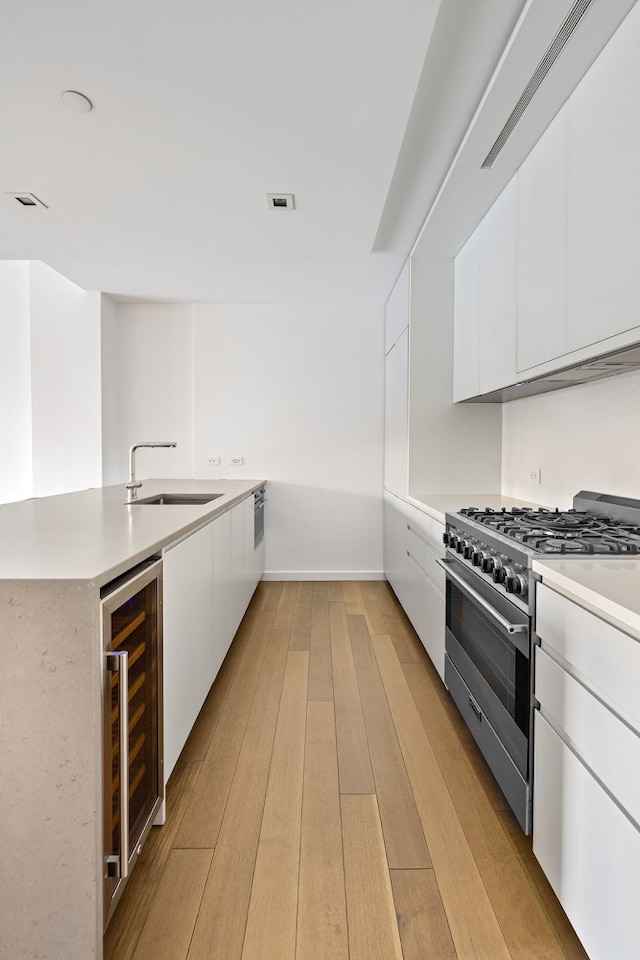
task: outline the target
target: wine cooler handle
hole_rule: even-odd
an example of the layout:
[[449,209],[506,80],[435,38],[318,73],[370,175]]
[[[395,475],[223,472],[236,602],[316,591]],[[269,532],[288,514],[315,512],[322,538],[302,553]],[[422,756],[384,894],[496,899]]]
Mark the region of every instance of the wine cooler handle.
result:
[[128,877],[129,845],[129,752],[128,727],[129,680],[128,673],[128,651],[107,652],[107,667],[110,671],[119,673],[118,683],[119,703],[119,724],[118,737],[119,743],[120,821],[120,864],[119,877],[124,878]]

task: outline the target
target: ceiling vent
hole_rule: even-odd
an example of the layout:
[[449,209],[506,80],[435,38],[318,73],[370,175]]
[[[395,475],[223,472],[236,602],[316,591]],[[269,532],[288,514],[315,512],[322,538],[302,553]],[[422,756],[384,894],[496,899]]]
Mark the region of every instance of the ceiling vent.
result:
[[15,200],[22,206],[26,208],[48,208],[46,204],[44,203],[31,193],[25,192],[7,192],[5,195]]
[[294,194],[275,194],[267,193],[267,202],[269,209],[288,210],[294,210]]
[[591,5],[594,0],[577,0],[574,4],[542,59],[535,70],[507,121],[481,166],[482,169],[490,169],[493,165],[504,147],[534,96]]

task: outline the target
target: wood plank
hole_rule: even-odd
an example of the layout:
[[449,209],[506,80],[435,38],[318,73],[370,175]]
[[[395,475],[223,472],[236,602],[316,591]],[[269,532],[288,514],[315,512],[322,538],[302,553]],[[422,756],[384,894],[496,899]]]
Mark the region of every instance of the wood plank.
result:
[[189,960],[208,960],[212,957],[239,960],[241,954],[260,829],[289,640],[288,632],[272,632],[232,783],[188,956]]
[[379,592],[376,587],[379,582],[373,581],[360,581],[359,586],[363,608],[369,633],[373,635],[382,635],[386,634],[386,622],[382,614],[378,601]]
[[343,587],[345,607],[347,614],[361,614],[364,612],[361,593],[360,592],[358,581],[344,581]]
[[146,842],[135,869],[129,880],[124,894],[105,933],[104,942],[104,960],[131,960],[143,925],[154,901],[156,891],[169,857],[182,816],[187,805],[189,796],[200,774],[202,764],[186,763],[179,759],[167,785],[167,816],[164,826],[153,828]]
[[295,960],[298,886],[307,693],[309,653],[295,651],[289,653],[285,672],[258,848],[242,956],[243,960]]
[[381,826],[375,795],[348,795],[341,798],[349,952],[349,960],[402,960],[402,952]]
[[301,837],[297,942],[297,957],[301,960],[348,960],[348,949],[337,754],[335,723],[333,704],[326,702],[309,702],[307,710],[307,718]]
[[391,870],[391,881],[399,928],[404,960],[457,960],[457,956],[435,876],[434,870],[429,869],[419,870]]
[[258,583],[249,606],[249,611],[259,613],[275,611],[278,606],[284,581],[265,581],[261,580]]
[[571,924],[532,851],[532,838],[524,835],[510,812],[498,811],[497,815],[501,820],[503,827],[521,858],[522,864],[532,886],[538,896],[549,921],[562,948],[562,957],[566,960],[588,960],[588,956],[577,936]]
[[329,701],[333,699],[333,676],[329,630],[329,605],[326,596],[326,584],[314,583],[311,611],[311,620],[309,654],[309,676],[308,697],[309,701]]
[[278,603],[276,609],[276,615],[273,626],[273,629],[280,631],[286,630],[290,632],[292,628],[298,591],[298,584],[294,581],[286,581],[281,584],[281,590]]
[[312,590],[312,582],[299,582],[295,600],[293,620],[291,628],[290,650],[308,650],[310,646],[311,628]]
[[171,853],[137,946],[133,960],[156,960],[160,957],[182,960],[186,958],[204,887],[213,854],[213,850],[175,850]]
[[345,598],[343,588],[343,581],[335,580],[337,581],[329,581],[327,585],[329,602],[334,601],[343,602]]
[[391,868],[408,868],[431,867],[431,861],[388,703],[373,651],[365,617],[351,615],[347,619],[369,747],[370,756],[388,860]]
[[329,621],[333,667],[333,678],[340,788],[341,793],[374,793],[375,788],[369,753],[369,747],[348,630],[345,604],[332,602],[329,609]]
[[275,618],[275,610],[270,610],[253,621],[248,631],[245,651],[229,692],[225,709],[220,719],[204,761],[200,781],[189,798],[176,839],[176,846],[188,848],[211,848],[215,847],[227,800],[250,714],[253,699],[263,668],[271,634],[271,627]]
[[392,645],[386,637],[373,637],[372,641],[421,819],[455,946],[459,957],[492,960],[512,960],[504,939],[430,743],[423,727],[404,675]]
[[237,670],[242,661],[250,634],[248,627],[238,635],[231,645],[180,756],[183,762],[203,762],[210,747],[218,723],[225,709],[227,698],[232,687]]
[[[495,803],[493,793],[498,788],[493,778],[485,785],[487,768],[475,744],[470,747],[458,739],[455,729],[434,691],[434,684],[440,683],[439,679],[432,681],[425,671],[404,664],[404,672],[424,725],[428,728],[434,751],[490,900],[512,955],[525,960],[564,960],[565,951],[550,920],[544,903],[525,870],[520,854],[504,825],[512,816]],[[514,905],[527,901],[528,907],[525,912]]]

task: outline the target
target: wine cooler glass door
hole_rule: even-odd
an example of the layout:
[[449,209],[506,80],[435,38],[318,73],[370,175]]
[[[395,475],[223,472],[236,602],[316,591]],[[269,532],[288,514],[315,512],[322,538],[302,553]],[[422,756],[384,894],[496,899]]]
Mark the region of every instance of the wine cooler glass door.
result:
[[161,561],[156,561],[136,572],[124,583],[116,583],[112,592],[103,598],[103,647],[105,655],[104,686],[104,779],[105,927],[108,922],[144,839],[152,825],[163,799],[161,693],[162,689],[161,624]]

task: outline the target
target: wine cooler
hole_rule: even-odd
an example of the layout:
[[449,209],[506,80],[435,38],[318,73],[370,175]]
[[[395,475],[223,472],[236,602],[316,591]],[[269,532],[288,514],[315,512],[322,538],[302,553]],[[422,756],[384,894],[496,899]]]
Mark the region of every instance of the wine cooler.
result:
[[108,924],[146,837],[161,807],[164,797],[162,720],[162,561],[155,559],[139,566],[103,589],[101,600],[104,669],[104,927]]

